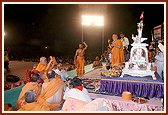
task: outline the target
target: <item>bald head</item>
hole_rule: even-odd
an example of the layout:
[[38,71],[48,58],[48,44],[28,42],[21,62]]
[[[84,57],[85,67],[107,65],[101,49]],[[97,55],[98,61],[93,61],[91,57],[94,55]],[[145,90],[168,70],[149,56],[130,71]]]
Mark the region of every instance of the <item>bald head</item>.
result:
[[47,75],[48,79],[55,78],[55,72],[53,70],[49,70],[51,71],[48,71]]

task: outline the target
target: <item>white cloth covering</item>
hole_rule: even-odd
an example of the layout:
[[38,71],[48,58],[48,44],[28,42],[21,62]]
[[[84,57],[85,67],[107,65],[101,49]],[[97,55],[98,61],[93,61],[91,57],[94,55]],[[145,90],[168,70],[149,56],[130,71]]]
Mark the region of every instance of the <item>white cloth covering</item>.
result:
[[68,98],[72,98],[87,102],[91,102],[92,101],[90,96],[89,95],[89,94],[86,88],[82,88],[84,89],[81,91],[77,89],[72,88],[74,89],[70,89],[67,87],[64,94],[63,99],[66,100]]
[[155,64],[157,67],[157,72],[162,79],[162,72],[164,68],[164,57],[162,52],[161,52],[155,56],[156,62],[155,60]]
[[160,42],[158,46],[160,50],[164,53],[164,47]]

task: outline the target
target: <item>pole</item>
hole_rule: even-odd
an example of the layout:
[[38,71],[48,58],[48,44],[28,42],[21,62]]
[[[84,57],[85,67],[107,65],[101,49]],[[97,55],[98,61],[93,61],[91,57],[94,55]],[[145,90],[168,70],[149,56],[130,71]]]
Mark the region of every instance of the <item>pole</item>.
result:
[[82,44],[83,42],[83,23],[82,25]]
[[103,28],[102,37],[102,55],[104,51],[104,26],[103,24]]

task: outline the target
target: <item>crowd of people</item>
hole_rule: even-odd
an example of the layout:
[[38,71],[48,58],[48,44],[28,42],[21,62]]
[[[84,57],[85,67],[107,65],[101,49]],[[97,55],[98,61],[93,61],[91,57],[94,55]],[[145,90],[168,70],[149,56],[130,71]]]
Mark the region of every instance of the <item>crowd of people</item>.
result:
[[[48,79],[45,82],[41,84],[41,79],[42,79],[39,74],[34,74],[32,77],[32,81],[27,83],[22,89],[22,90],[17,101],[17,103],[14,107],[14,110],[17,111],[52,111],[61,110],[66,99],[71,98],[76,99],[81,101],[90,102],[92,101],[91,97],[89,95],[88,90],[83,87],[82,86],[82,80],[77,77],[72,78],[62,79],[62,75],[60,75],[56,72],[53,70],[49,70],[47,73],[46,79]],[[59,69],[61,65],[58,66],[58,72],[59,70]]]

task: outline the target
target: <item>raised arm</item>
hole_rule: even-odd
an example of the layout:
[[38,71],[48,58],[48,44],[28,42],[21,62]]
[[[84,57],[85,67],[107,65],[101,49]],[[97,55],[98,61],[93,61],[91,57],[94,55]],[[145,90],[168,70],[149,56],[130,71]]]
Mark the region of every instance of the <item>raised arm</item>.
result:
[[48,71],[49,68],[53,61],[52,59],[51,59],[48,64],[45,70],[43,71]]
[[83,44],[84,42],[85,48],[82,50],[86,50],[88,46],[84,40]]

